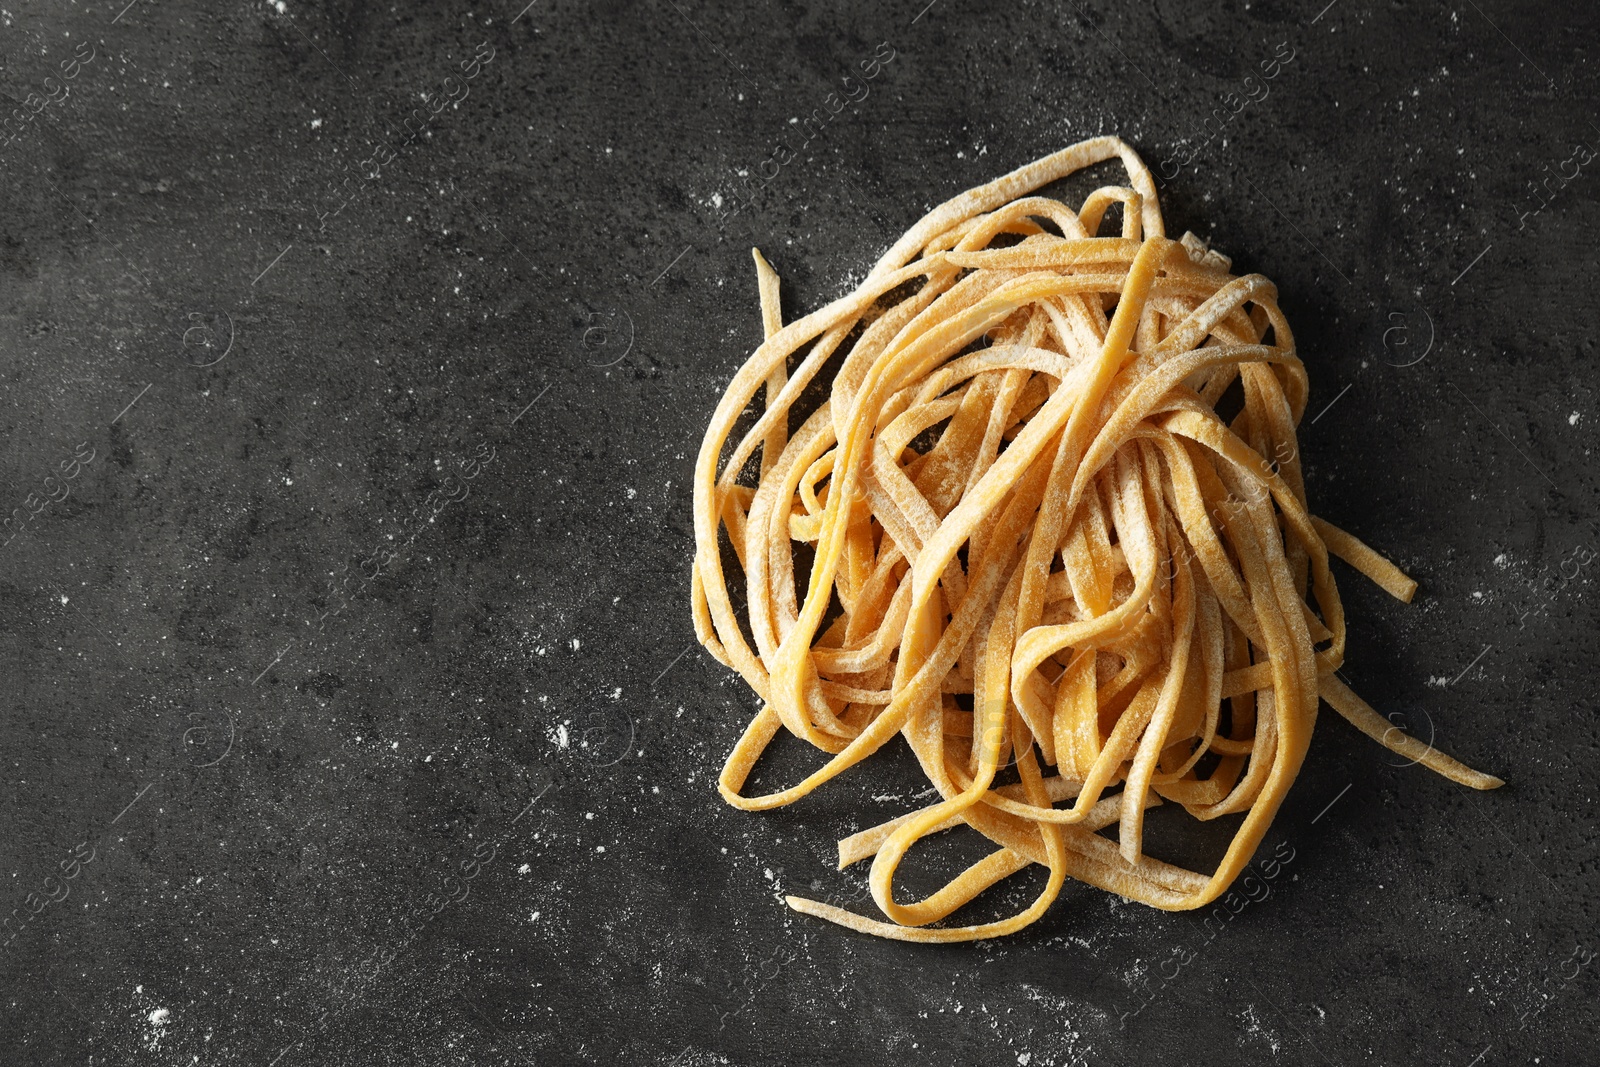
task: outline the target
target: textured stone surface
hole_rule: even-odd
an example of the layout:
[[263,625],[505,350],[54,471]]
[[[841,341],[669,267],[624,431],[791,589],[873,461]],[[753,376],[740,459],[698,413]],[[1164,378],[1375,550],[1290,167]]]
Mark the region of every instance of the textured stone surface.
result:
[[[470,5],[90,0],[0,10],[4,95],[33,116],[0,151],[0,485],[16,518],[0,557],[0,653],[5,669],[0,873],[13,919],[0,960],[0,1059],[9,1064],[778,1064],[1581,1063],[1597,1045],[1594,790],[1597,491],[1592,267],[1598,180],[1573,144],[1599,145],[1589,5],[1291,3],[845,6],[545,0]],[[781,273],[790,318],[840,295],[927,206],[1074,140],[1115,131],[1165,170],[1169,230],[1193,229],[1279,285],[1315,389],[1302,439],[1314,508],[1394,556],[1424,587],[1406,608],[1340,570],[1353,631],[1346,677],[1382,710],[1512,784],[1481,796],[1409,767],[1329,714],[1260,856],[1291,855],[1267,896],[1219,928],[1070,885],[1046,919],[1008,941],[932,949],[871,941],[788,913],[778,892],[858,894],[863,872],[832,870],[837,837],[908,809],[922,787],[903,747],[792,809],[753,816],[723,806],[713,780],[755,699],[691,643],[689,476],[705,418],[760,330],[749,246],[759,244]],[[874,54],[894,56],[802,149],[804,120]],[[796,153],[735,217],[720,211],[781,144]],[[1169,853],[1202,859],[1225,827],[1173,828]],[[794,749],[762,776],[781,781],[813,757]],[[1025,879],[989,907],[1012,907],[1038,887]]]

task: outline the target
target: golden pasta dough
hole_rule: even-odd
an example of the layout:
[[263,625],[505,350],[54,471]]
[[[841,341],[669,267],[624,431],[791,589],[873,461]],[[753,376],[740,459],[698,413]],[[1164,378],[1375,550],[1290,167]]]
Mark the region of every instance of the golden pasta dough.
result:
[[[792,803],[903,734],[940,800],[840,842],[841,867],[871,858],[870,891],[887,922],[792,896],[792,907],[867,933],[913,941],[956,941],[1005,935],[1039,918],[1068,876],[1165,910],[1194,909],[1215,900],[1249,861],[1303,762],[1321,698],[1372,738],[1460,783],[1484,790],[1502,784],[1401,733],[1339,681],[1346,625],[1328,561],[1333,553],[1405,602],[1416,584],[1357,538],[1309,514],[1296,438],[1309,386],[1272,283],[1260,275],[1232,276],[1229,261],[1191,237],[1167,239],[1151,174],[1126,143],[1104,136],[1062,150],[936,207],[890,248],[854,292],[793,323],[781,324],[776,273],[755,253],[766,339],[736,374],[712,417],[695,469],[694,617],[698,639],[765,701],[725,764],[719,788],[730,804],[755,811]],[[1146,855],[1141,844],[1146,810],[1174,803],[1199,820],[1244,813],[1220,866],[1206,875]],[[995,849],[929,897],[907,903],[894,897],[895,868],[915,842],[962,823],[987,836]],[[741,795],[750,770],[781,728],[823,750],[828,760],[797,785],[762,796]],[[1000,922],[932,927],[989,887],[1033,863],[1048,868],[1048,883],[1030,907]],[[1095,189],[1078,209],[1030,193],[1059,178],[1116,156],[1130,184]],[[824,401],[807,413],[796,402],[825,366],[834,373]],[[743,579],[742,606],[728,589],[735,558]],[[1099,232],[1119,204],[1120,233]]]

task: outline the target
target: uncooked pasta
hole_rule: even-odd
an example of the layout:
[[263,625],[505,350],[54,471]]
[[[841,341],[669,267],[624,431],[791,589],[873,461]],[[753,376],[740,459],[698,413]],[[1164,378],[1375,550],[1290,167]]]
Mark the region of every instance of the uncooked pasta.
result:
[[[1339,680],[1347,626],[1328,560],[1334,554],[1403,602],[1417,585],[1367,545],[1308,511],[1296,430],[1308,403],[1308,380],[1271,282],[1258,274],[1232,275],[1230,260],[1193,237],[1167,239],[1150,171],[1123,141],[1105,136],[1064,149],[939,205],[895,243],[851,294],[784,326],[775,271],[755,253],[765,339],[735,375],[713,416],[696,464],[693,611],[698,639],[720,661],[740,673],[763,702],[721,772],[721,795],[747,811],[788,805],[869,758],[899,733],[940,799],[840,842],[841,867],[871,859],[869,886],[883,919],[792,896],[791,907],[860,931],[909,941],[961,941],[1009,934],[1038,919],[1070,877],[1164,910],[1196,909],[1216,899],[1250,860],[1303,763],[1321,700],[1379,743],[1460,783],[1483,790],[1502,784],[1399,731]],[[1143,850],[1146,811],[1170,803],[1199,820],[1243,814],[1224,856],[1209,875],[1159,860]],[[897,866],[917,842],[963,824],[986,836],[994,848],[929,897],[905,902],[893,892]],[[781,729],[823,751],[827,760],[795,785],[753,797],[743,793],[752,768]],[[1001,921],[935,926],[991,886],[1036,863],[1049,873],[1030,906]],[[1118,157],[1129,182],[1095,189],[1078,209],[1033,193],[1063,176]]]

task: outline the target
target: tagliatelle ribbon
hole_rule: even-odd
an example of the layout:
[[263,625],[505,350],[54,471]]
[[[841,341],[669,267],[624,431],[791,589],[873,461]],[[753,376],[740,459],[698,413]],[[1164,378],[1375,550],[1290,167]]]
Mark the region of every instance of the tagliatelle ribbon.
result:
[[[1196,909],[1217,898],[1248,863],[1302,765],[1321,699],[1379,743],[1462,784],[1484,790],[1501,784],[1399,731],[1340,682],[1346,624],[1328,560],[1334,554],[1404,602],[1416,584],[1358,539],[1308,512],[1296,437],[1309,386],[1272,284],[1260,275],[1232,276],[1229,261],[1192,238],[1167,239],[1150,173],[1126,143],[1105,136],[1064,149],[938,206],[898,240],[854,292],[785,327],[779,312],[777,274],[755,253],[766,339],[734,377],[713,416],[696,464],[693,611],[698,639],[765,701],[728,758],[718,786],[730,804],[755,811],[792,803],[903,735],[941,800],[840,842],[841,867],[871,857],[870,889],[887,922],[793,896],[793,908],[871,934],[926,943],[994,937],[1025,927],[1046,911],[1068,876],[1165,910]],[[1204,875],[1144,855],[1143,814],[1171,802],[1201,820],[1245,814],[1216,871]],[[928,898],[904,903],[892,891],[897,865],[920,840],[964,823],[997,847]],[[1034,863],[1049,868],[1049,880],[1030,907],[1000,922],[932,928],[992,885]],[[749,773],[781,728],[830,755],[799,784],[758,797],[741,794]],[[1112,157],[1123,161],[1130,185],[1096,189],[1079,209],[1028,193]],[[802,418],[795,405],[825,365],[842,354],[825,402]],[[746,612],[736,612],[724,556],[743,570]],[[808,577],[797,583],[794,542],[814,546]],[[758,418],[736,441],[734,427],[764,392]],[[1120,234],[1098,234],[1112,206],[1120,205]],[[1228,421],[1216,409],[1230,395],[1240,407]],[[1018,781],[997,785],[1001,768],[1015,764]]]

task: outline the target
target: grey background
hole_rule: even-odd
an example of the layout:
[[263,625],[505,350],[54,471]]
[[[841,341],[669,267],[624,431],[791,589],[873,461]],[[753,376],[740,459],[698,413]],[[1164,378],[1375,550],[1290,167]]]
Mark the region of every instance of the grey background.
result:
[[[95,54],[0,153],[0,484],[21,528],[1,553],[0,876],[13,923],[0,958],[0,1060],[23,1064],[776,1064],[1593,1063],[1597,1041],[1594,789],[1595,334],[1592,328],[1596,174],[1573,168],[1575,142],[1596,140],[1593,6],[1481,3],[1021,4],[583,3],[15,2],[0,13],[6,106],[54,93],[76,46]],[[1118,132],[1156,165],[1205,140],[1204,121],[1285,41],[1295,57],[1163,190],[1170,233],[1192,229],[1278,283],[1315,390],[1302,436],[1313,508],[1391,555],[1423,584],[1410,608],[1339,570],[1352,628],[1346,677],[1384,712],[1511,784],[1477,795],[1401,762],[1325,711],[1310,756],[1260,855],[1293,855],[1256,901],[1218,928],[1070,884],[1045,920],[1006,941],[934,949],[874,941],[789,913],[779,893],[859,894],[864,870],[833,871],[836,838],[910,808],[921,785],[901,746],[791,809],[751,816],[720,802],[714,775],[756,703],[694,644],[687,609],[692,457],[721,388],[761,335],[749,246],[759,244],[782,274],[788,318],[840,296],[927,206],[1082,137]],[[895,57],[736,217],[722,218],[728,197],[882,41]],[[1202,861],[1220,829],[1156,823],[1169,855]],[[783,750],[760,780],[789,781],[814,755]],[[1022,878],[986,912],[1015,909],[1040,883]],[[928,884],[955,860],[929,848],[918,875]],[[404,121],[466,88],[413,136]],[[494,56],[463,77],[480,41]]]

